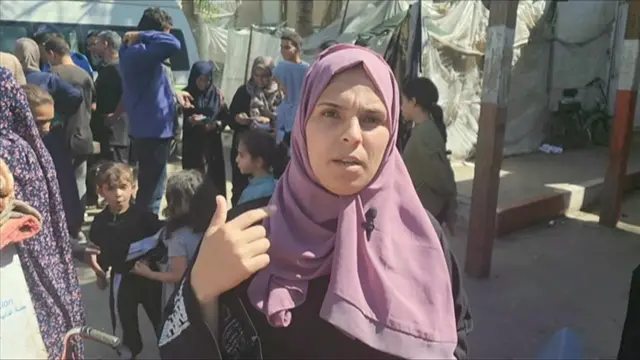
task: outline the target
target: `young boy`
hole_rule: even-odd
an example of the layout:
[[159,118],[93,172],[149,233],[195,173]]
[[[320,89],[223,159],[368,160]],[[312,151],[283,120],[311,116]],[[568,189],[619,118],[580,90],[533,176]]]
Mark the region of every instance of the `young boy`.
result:
[[277,143],[285,142],[288,148],[290,145],[290,138],[297,109],[301,94],[301,90],[304,78],[309,68],[309,64],[303,61],[301,57],[302,49],[302,37],[293,31],[289,30],[285,30],[281,36],[281,42],[280,46],[281,54],[283,60],[279,61],[274,70],[274,76],[285,95],[277,110]]
[[51,95],[47,91],[36,85],[28,84],[22,87],[26,94],[28,102],[39,132],[45,145],[51,156],[54,163],[64,209],[66,217],[68,230],[70,235],[73,239],[82,239],[82,235],[81,228],[84,221],[84,210],[79,199],[71,157],[71,155],[66,149],[60,139],[59,133],[63,131],[62,127],[51,128],[51,122],[55,115],[54,108],[54,101]]
[[[110,268],[111,281],[110,292],[110,306],[113,331],[118,321],[121,325],[123,342],[130,350],[134,358],[142,349],[142,341],[139,331],[138,314],[138,305],[142,305],[156,332],[160,328],[162,283],[144,278],[130,272],[137,261],[145,261],[153,270],[158,271],[156,262],[166,255],[166,249],[161,241],[141,252],[142,255],[131,255],[142,244],[153,238],[164,225],[154,213],[133,204],[132,197],[136,190],[134,171],[126,164],[107,161],[98,168],[96,176],[97,191],[105,200],[107,207],[93,219],[90,231],[90,240],[100,248],[98,263],[105,272]],[[98,285],[103,290],[106,286],[106,278],[97,271]]]

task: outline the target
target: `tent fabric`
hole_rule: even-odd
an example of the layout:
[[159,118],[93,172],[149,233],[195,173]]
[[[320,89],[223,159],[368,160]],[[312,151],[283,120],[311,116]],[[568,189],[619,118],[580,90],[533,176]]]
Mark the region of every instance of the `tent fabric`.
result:
[[[543,130],[550,117],[550,110],[564,87],[580,87],[597,77],[607,79],[611,59],[608,54],[618,5],[615,1],[575,2],[561,2],[555,7],[552,0],[520,0],[517,16],[504,148],[505,156],[537,151],[543,138]],[[438,1],[421,0],[423,27],[422,74],[432,79],[440,91],[440,104],[443,108],[448,131],[448,147],[454,158],[470,158],[475,155],[482,88],[483,57],[486,45],[489,11],[480,0],[469,1],[463,0]],[[378,0],[374,1],[350,1],[345,20],[344,32],[338,36],[342,17],[305,39],[303,59],[312,63],[317,46],[332,38],[345,43],[366,42],[368,47],[384,55],[395,28],[401,23],[414,1],[406,0],[390,1]],[[225,66],[220,86],[228,98],[232,96],[238,86],[244,82],[247,59],[251,62],[258,54],[279,58],[279,37],[270,29],[254,30],[249,54],[250,29],[237,30],[225,25],[208,29],[211,36],[210,57]]]

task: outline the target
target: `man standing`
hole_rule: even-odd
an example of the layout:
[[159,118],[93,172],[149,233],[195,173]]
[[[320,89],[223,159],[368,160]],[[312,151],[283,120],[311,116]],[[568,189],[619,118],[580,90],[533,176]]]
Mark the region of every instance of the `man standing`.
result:
[[301,60],[302,42],[302,38],[296,33],[289,30],[285,30],[282,35],[280,49],[283,60],[278,63],[274,71],[274,75],[278,83],[280,88],[284,93],[284,98],[277,109],[277,139],[278,143],[284,141],[289,147],[290,143],[290,137],[301,93],[301,90],[304,78],[310,66]]
[[96,34],[94,51],[101,60],[102,65],[99,69],[96,81],[97,103],[96,115],[101,120],[103,133],[100,137],[101,143],[101,159],[111,161],[127,163],[129,158],[129,122],[126,112],[117,117],[113,116],[122,98],[122,82],[120,72],[119,55],[122,39],[115,31],[105,30]]
[[148,8],[144,13],[138,25],[138,31],[126,33],[120,51],[120,67],[123,83],[124,109],[129,118],[130,134],[132,138],[134,151],[138,162],[138,189],[136,200],[138,205],[158,213],[164,191],[171,141],[174,136],[174,122],[176,114],[175,96],[162,65],[164,61],[181,49],[180,43],[170,32],[172,20],[166,11],[158,8]]
[[[90,125],[91,112],[96,106],[95,102],[96,96],[93,80],[86,71],[74,64],[69,47],[65,40],[59,37],[51,37],[43,46],[45,59],[51,66],[50,72],[57,74],[60,78],[82,92],[83,102],[72,115],[63,119],[64,139],[64,146],[70,150],[78,191],[82,206],[82,211],[84,212],[86,197],[86,190],[87,162],[89,155],[93,153],[93,137]],[[75,236],[80,234],[71,234]]]
[[[46,42],[53,37],[57,37],[64,40],[64,37],[54,28],[47,25],[42,25],[36,32],[33,37],[33,39],[39,46],[41,50],[41,53],[43,53],[43,47]],[[93,69],[90,64],[88,58],[84,54],[77,52],[71,51],[70,56],[74,63],[75,64],[86,71],[93,78]],[[43,57],[41,60],[43,62],[41,70],[45,72],[50,72],[50,63],[49,65]]]

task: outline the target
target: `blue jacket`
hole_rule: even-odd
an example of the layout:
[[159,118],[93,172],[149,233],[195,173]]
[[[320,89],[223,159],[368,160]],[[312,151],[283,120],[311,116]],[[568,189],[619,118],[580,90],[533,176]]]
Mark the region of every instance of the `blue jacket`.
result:
[[27,83],[30,84],[37,85],[50,93],[54,101],[55,112],[64,116],[70,116],[74,114],[83,101],[83,97],[81,92],[55,74],[47,72],[35,71],[27,71],[25,75]]
[[123,94],[125,109],[130,121],[130,133],[133,138],[170,138],[174,136],[173,128],[176,111],[174,95],[169,81],[162,68],[162,63],[180,50],[181,46],[179,41],[172,34],[155,31],[146,31],[140,33],[139,42],[132,45],[123,44],[120,50],[120,66],[123,82]]
[[[72,61],[73,59],[74,64],[88,72],[88,73],[93,79],[93,70],[88,59],[84,54],[76,52],[72,52],[71,55]],[[49,71],[51,67],[50,64],[46,63],[42,65],[42,71],[47,72]]]

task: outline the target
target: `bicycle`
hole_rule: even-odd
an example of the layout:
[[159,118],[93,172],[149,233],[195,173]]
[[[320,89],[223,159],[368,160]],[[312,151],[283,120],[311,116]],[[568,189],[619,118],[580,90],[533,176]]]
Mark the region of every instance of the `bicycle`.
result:
[[546,143],[559,146],[565,149],[574,148],[580,148],[590,145],[603,146],[607,146],[609,141],[609,130],[611,117],[608,113],[608,100],[605,88],[607,84],[600,78],[596,78],[582,87],[585,89],[596,88],[598,91],[594,107],[590,109],[583,108],[581,101],[577,99],[578,92],[578,88],[564,89],[562,98],[559,103],[558,110],[553,113],[552,120],[548,125]]
[[[111,348],[116,351],[121,359],[132,359],[131,353],[127,347],[122,343],[121,339],[117,337],[88,326],[84,326],[80,327],[74,327],[66,333],[63,342],[63,351],[60,360],[69,360],[69,346],[72,339],[76,337],[80,337],[84,339],[89,339],[98,342]],[[76,360],[73,356],[71,359]]]

